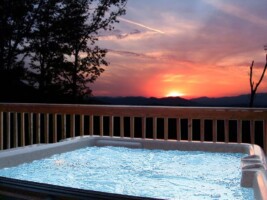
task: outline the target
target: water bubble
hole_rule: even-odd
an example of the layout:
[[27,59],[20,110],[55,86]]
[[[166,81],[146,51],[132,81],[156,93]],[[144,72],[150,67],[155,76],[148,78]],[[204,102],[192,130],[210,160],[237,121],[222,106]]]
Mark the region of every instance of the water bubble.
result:
[[219,194],[213,194],[212,193],[211,198],[216,199],[218,199],[222,196]]

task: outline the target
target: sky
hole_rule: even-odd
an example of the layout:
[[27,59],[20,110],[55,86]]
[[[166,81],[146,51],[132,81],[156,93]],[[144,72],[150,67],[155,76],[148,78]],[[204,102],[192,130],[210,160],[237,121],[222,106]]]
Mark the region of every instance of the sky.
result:
[[[266,60],[264,46],[267,42],[267,14],[266,10],[267,0],[192,0],[188,1],[182,0],[128,0],[126,15],[119,18],[120,23],[116,24],[114,31],[102,33],[99,38],[99,46],[108,49],[107,60],[109,64],[105,71],[94,83],[88,86],[93,90],[93,96],[139,96],[152,97],[181,96],[185,98],[193,98],[205,96],[212,97],[233,96],[250,93],[249,78],[249,67],[252,61],[255,60],[254,74],[253,79],[257,82],[264,66]],[[267,78],[264,78],[257,92],[267,92]]]

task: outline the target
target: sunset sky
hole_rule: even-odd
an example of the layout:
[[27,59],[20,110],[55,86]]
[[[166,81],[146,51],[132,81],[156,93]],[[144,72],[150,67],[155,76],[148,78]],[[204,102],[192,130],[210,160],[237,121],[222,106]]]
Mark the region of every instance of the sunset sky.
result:
[[[257,81],[265,63],[265,52],[263,47],[267,42],[267,0],[188,0],[128,0],[126,15],[119,18],[120,23],[115,25],[115,30],[108,33],[102,33],[99,41],[99,45],[110,50],[106,58],[110,64],[96,82],[90,86],[95,96],[131,96],[162,97],[170,95],[180,95],[186,98],[191,98],[204,96],[215,97],[238,95],[250,92],[249,81],[249,68],[251,61],[255,59],[255,81]],[[267,92],[267,78],[264,78],[258,92]]]

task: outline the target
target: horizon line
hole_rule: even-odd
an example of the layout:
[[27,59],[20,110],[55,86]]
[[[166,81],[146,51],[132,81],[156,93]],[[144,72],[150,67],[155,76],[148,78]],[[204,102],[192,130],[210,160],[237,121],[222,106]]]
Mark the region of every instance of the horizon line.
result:
[[[101,99],[101,97],[118,98],[137,97],[135,98],[139,97],[144,98],[180,98],[188,100],[202,98],[223,98],[232,97],[247,96],[252,95],[249,93],[246,93],[242,94],[233,95],[219,96],[215,96],[217,97],[211,96],[204,96],[206,95],[196,97],[192,97],[188,96],[189,97],[179,96],[164,96],[160,97],[152,96],[133,95],[118,95],[116,96],[110,95],[111,96],[107,95],[93,95],[90,97],[97,97],[95,98],[100,97]],[[266,93],[262,92],[261,93],[257,93],[256,96],[260,94],[266,94],[267,96],[267,91]]]

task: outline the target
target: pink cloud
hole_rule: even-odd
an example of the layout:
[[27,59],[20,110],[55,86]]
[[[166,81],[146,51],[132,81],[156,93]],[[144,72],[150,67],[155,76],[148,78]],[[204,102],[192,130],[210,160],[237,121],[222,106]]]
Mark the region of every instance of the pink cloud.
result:
[[[123,96],[130,95],[158,96],[166,94],[168,87],[178,89],[187,94],[205,96],[221,96],[229,94],[249,93],[248,76],[249,65],[253,59],[258,65],[254,67],[259,69],[265,60],[265,54],[263,47],[267,40],[266,36],[267,28],[262,17],[262,6],[267,4],[264,0],[259,0],[257,4],[250,1],[245,3],[241,0],[237,0],[233,3],[225,3],[225,1],[187,1],[178,0],[174,2],[169,0],[154,0],[153,5],[139,0],[129,2],[126,18],[130,22],[122,21],[117,25],[115,31],[100,37],[100,46],[110,50],[106,57],[110,64],[105,73],[91,86],[95,95],[110,95],[115,96],[119,95]],[[252,11],[247,9],[250,4],[254,6]],[[266,86],[265,79],[260,90]],[[164,35],[155,30],[164,31]]]

